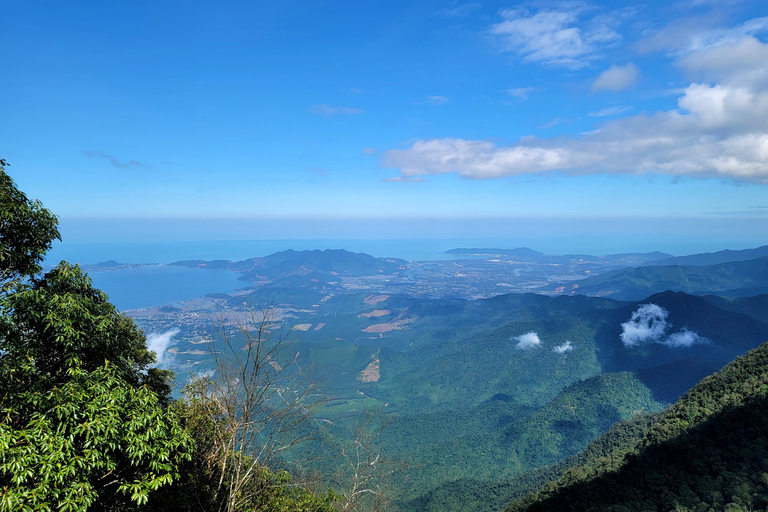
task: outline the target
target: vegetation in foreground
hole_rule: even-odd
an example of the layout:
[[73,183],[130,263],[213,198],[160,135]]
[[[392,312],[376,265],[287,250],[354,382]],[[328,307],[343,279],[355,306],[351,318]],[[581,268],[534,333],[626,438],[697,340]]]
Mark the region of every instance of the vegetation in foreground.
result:
[[768,509],[768,342],[737,359],[718,372],[704,379],[673,405],[661,413],[649,417],[651,421],[638,419],[618,424],[588,447],[572,464],[557,482],[548,484],[540,491],[510,505],[507,512],[561,510],[642,511],[651,510],[700,511],[720,510],[735,511],[755,511]]
[[[175,403],[170,397],[172,373],[154,368],[155,354],[147,350],[145,337],[130,319],[118,311],[80,268],[64,262],[44,275],[40,264],[53,241],[60,238],[57,218],[37,201],[30,201],[5,172],[6,162],[0,159],[0,383],[0,511],[30,511],[133,510],[142,505],[142,510],[319,511],[336,510],[337,495],[332,492],[317,494],[292,484],[288,473],[271,470],[262,460],[244,451],[250,439],[263,439],[264,431],[231,429],[232,420],[242,421],[242,410],[221,408],[223,395],[209,392],[215,382],[200,380],[184,400]],[[252,402],[267,413],[266,422],[277,419],[268,415],[276,408],[264,382],[256,382],[249,391],[259,393]],[[243,388],[228,390],[230,401],[238,401]]]

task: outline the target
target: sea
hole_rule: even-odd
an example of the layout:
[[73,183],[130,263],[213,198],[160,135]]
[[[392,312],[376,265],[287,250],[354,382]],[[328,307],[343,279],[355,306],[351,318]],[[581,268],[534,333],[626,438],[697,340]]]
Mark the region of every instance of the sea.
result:
[[177,267],[168,264],[184,260],[223,260],[236,261],[269,255],[284,250],[342,249],[369,254],[376,257],[393,257],[413,261],[428,261],[452,259],[458,256],[445,254],[447,250],[459,247],[505,247],[508,241],[489,239],[478,240],[464,239],[422,240],[323,240],[263,240],[241,241],[155,242],[91,243],[56,243],[46,257],[45,266],[48,270],[63,260],[82,265],[95,265],[102,262],[115,261],[119,263],[145,264],[141,266],[88,272],[95,286],[108,294],[111,301],[121,310],[144,308],[177,303],[201,297],[211,293],[232,293],[249,285],[247,281],[239,280],[240,275],[231,271]]
[[50,268],[63,260],[84,265],[92,265],[113,260],[119,263],[146,264],[139,267],[90,272],[94,285],[107,293],[112,301],[122,310],[157,306],[195,299],[210,293],[230,293],[248,286],[248,282],[239,280],[239,274],[222,270],[184,268],[168,265],[181,260],[222,260],[237,261],[255,257],[261,257],[285,250],[345,249],[349,251],[366,253],[376,257],[390,257],[413,261],[429,261],[455,259],[461,256],[445,254],[447,250],[455,248],[506,248],[527,247],[549,254],[583,253],[600,255],[621,252],[649,252],[655,250],[663,250],[675,255],[726,249],[739,249],[761,245],[744,241],[708,240],[692,235],[690,240],[680,236],[655,237],[643,241],[630,233],[622,237],[575,234],[567,236],[551,237],[542,233],[526,237],[506,238],[399,239],[331,239],[275,240],[120,242],[98,243],[56,242],[45,260],[45,265]]

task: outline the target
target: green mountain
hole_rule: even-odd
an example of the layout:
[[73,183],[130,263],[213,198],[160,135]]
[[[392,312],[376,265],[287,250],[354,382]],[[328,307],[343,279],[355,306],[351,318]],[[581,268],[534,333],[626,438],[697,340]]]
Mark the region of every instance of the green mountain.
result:
[[765,323],[768,323],[768,293],[750,297],[724,297],[708,295],[701,297],[721,309],[743,313]]
[[768,506],[768,342],[735,360],[720,371],[704,379],[673,405],[655,416],[648,427],[638,431],[635,423],[620,423],[602,436],[577,458],[557,482],[546,486],[536,494],[511,504],[507,511],[590,510],[639,511],[654,510],[766,510]]
[[[576,293],[593,296],[607,296],[619,300],[638,300],[653,294],[668,290],[685,292],[690,294],[703,295],[707,294],[738,297],[756,295],[768,292],[768,257],[762,257],[753,260],[730,262],[704,266],[689,265],[647,266],[616,270],[578,281]],[[554,283],[542,288],[543,291],[555,291],[560,283]]]
[[175,262],[170,265],[233,270],[242,274],[241,280],[257,282],[267,282],[285,287],[325,284],[331,283],[345,277],[380,275],[392,275],[398,273],[407,262],[403,260],[392,258],[378,258],[362,253],[356,253],[339,249],[337,250],[306,250],[300,251],[288,250],[275,253],[265,257],[253,258],[235,262],[220,260],[211,261],[193,260]]
[[[317,413],[325,433],[318,434],[326,447],[309,448],[301,456],[317,455],[351,430],[364,407],[378,407],[391,421],[376,443],[386,458],[410,461],[416,469],[394,480],[404,510],[487,510],[490,503],[502,504],[558,476],[548,467],[579,452],[613,423],[658,410],[677,399],[700,380],[768,338],[768,325],[746,314],[718,307],[704,298],[677,292],[664,292],[633,303],[588,296],[549,297],[532,294],[512,294],[476,301],[340,294],[320,303],[311,313],[296,312],[298,325],[306,325],[298,351],[301,366],[314,362],[313,373],[326,382],[331,398]],[[627,346],[624,342],[627,332],[635,332],[644,326],[636,314],[653,305],[661,314],[654,322],[664,328]],[[472,489],[476,506],[468,506],[468,489]],[[539,342],[521,348],[523,340]]]
[[693,265],[704,266],[730,262],[744,261],[768,256],[768,245],[756,248],[741,250],[725,250],[712,253],[704,253],[661,259],[647,263],[646,265],[658,266],[677,265]]
[[[729,299],[667,291],[627,301],[585,295],[551,296],[536,294],[509,294],[481,300],[431,299],[343,290],[334,283],[360,275],[395,275],[402,271],[401,262],[333,251],[289,251],[261,259],[205,263],[240,272],[255,272],[260,286],[248,294],[214,298],[225,308],[235,312],[245,304],[269,304],[278,309],[301,337],[294,352],[296,362],[326,384],[311,436],[319,441],[286,455],[286,461],[300,462],[304,474],[332,475],[337,468],[332,461],[367,409],[379,409],[388,423],[372,446],[384,459],[409,461],[414,470],[393,476],[390,482],[404,510],[489,510],[541,487],[547,481],[558,478],[594,439],[618,421],[634,421],[631,432],[644,430],[648,416],[673,402],[703,378],[768,339],[768,327],[760,298]],[[191,369],[199,373],[209,370],[205,359]],[[707,279],[722,279],[719,266]],[[179,354],[198,348],[179,344]],[[657,271],[668,267],[640,267]]]

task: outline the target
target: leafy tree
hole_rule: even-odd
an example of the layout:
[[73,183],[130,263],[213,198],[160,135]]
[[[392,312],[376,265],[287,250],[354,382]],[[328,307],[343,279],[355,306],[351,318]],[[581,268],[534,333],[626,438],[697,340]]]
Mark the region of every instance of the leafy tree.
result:
[[41,261],[53,240],[59,238],[56,218],[37,201],[29,201],[4,171],[6,161],[0,161],[0,274],[3,283],[0,292],[0,410],[0,510],[84,510],[94,505],[103,510],[123,510],[148,501],[150,492],[179,478],[178,464],[189,458],[193,440],[183,427],[174,409],[168,409],[169,373],[150,368],[155,355],[147,350],[144,335],[127,316],[122,316],[80,268],[64,262],[44,276],[39,276]]
[[38,201],[30,201],[23,192],[17,189],[12,179],[6,174],[5,169],[8,163],[0,158],[0,282],[3,286],[9,280],[30,276],[40,271],[40,264],[46,251],[50,249],[53,239],[60,239],[57,218]]

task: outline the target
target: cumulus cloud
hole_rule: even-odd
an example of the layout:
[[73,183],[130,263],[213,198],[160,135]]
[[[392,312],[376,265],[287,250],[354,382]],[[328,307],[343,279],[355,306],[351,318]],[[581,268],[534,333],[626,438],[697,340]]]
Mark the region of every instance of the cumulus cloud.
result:
[[693,80],[703,80],[709,82],[718,82],[736,87],[746,87],[757,91],[768,89],[768,45],[762,43],[753,37],[745,37],[737,41],[709,48],[686,55],[677,61],[677,66],[681,69]]
[[588,5],[580,2],[565,3],[561,9],[544,9],[534,13],[522,8],[512,8],[501,11],[502,21],[490,26],[490,33],[499,38],[503,49],[521,56],[524,60],[553,67],[562,67],[573,69],[585,67],[598,56],[600,47],[620,41],[621,37],[615,30],[615,20],[607,16],[594,17],[584,22],[579,17],[589,9]]
[[668,311],[658,305],[649,303],[641,306],[632,313],[631,319],[627,322],[621,324],[623,331],[620,336],[623,344],[627,347],[631,347],[636,346],[642,343],[659,341],[664,335],[668,326],[666,320],[668,316]]
[[324,104],[317,104],[311,106],[309,110],[312,113],[328,117],[336,115],[357,115],[364,113],[361,109],[339,106],[335,107]]
[[574,348],[570,341],[565,341],[564,343],[560,345],[553,348],[553,351],[559,354],[564,354],[572,351]]
[[530,332],[513,338],[518,341],[516,348],[523,350],[533,349],[541,344],[541,341],[536,332]]
[[156,333],[154,332],[147,335],[147,346],[149,350],[155,352],[157,365],[160,365],[163,361],[165,355],[168,348],[172,343],[172,338],[181,332],[177,327],[161,333]]
[[686,328],[678,332],[672,334],[665,340],[664,344],[674,348],[679,347],[688,347],[694,344],[705,343],[706,339],[700,336],[696,333]]
[[689,347],[695,344],[707,343],[709,341],[686,328],[671,334],[666,334],[671,327],[667,320],[669,313],[665,308],[651,303],[642,305],[632,313],[630,320],[621,324],[622,330],[620,337],[625,347],[629,348],[648,343],[656,343],[665,345],[671,348]]
[[613,66],[601,73],[592,85],[592,92],[607,91],[618,92],[629,88],[635,85],[640,75],[640,71],[638,67],[631,63],[621,66]]
[[717,79],[717,83],[695,82],[686,87],[677,102],[677,109],[649,114],[644,113],[607,121],[597,130],[577,135],[548,138],[526,137],[511,145],[499,146],[490,141],[455,138],[416,140],[409,148],[390,150],[383,154],[382,165],[398,169],[404,177],[434,174],[456,173],[466,179],[485,179],[556,171],[574,175],[605,173],[626,174],[652,173],[708,179],[715,178],[740,182],[768,184],[768,57],[768,45],[754,39],[743,40],[706,49],[700,53],[688,55],[678,63],[689,72]]

